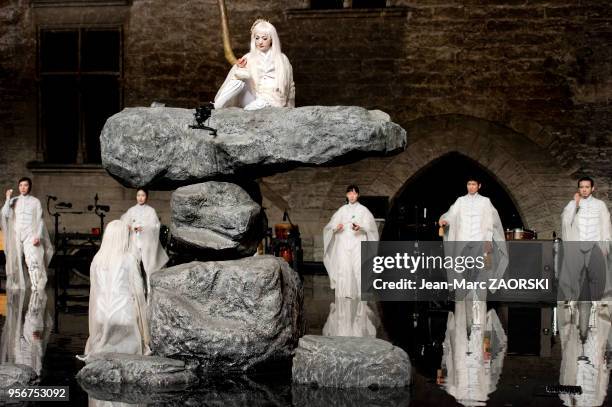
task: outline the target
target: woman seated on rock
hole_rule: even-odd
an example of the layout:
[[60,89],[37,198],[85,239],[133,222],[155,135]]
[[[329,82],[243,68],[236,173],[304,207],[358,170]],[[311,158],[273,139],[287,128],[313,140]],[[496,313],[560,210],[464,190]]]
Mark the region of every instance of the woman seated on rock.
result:
[[138,261],[129,250],[129,230],[127,224],[118,219],[109,223],[105,230],[100,248],[92,262],[90,270],[89,327],[89,336],[85,349],[85,354],[78,359],[85,360],[92,354],[110,352],[132,354],[150,354],[148,323],[146,317],[146,307],[143,284],[138,265]]
[[266,107],[295,107],[295,89],[293,80],[292,67],[288,59],[281,51],[281,46],[275,26],[264,20],[256,20],[251,29],[251,37],[250,52],[240,58],[230,71],[225,81],[215,97],[214,105],[216,109],[227,107],[242,107],[246,110],[257,110]]

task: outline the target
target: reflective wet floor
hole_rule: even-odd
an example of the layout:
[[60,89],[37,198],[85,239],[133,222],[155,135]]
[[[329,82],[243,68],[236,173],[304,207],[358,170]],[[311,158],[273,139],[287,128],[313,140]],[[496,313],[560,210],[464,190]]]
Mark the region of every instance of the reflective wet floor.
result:
[[[413,365],[412,386],[402,389],[358,389],[344,390],[291,385],[290,371],[272,371],[246,377],[204,378],[193,391],[174,394],[150,394],[138,388],[118,387],[105,391],[89,389],[90,395],[73,379],[83,364],[74,357],[83,351],[87,336],[87,302],[68,299],[66,306],[57,314],[58,332],[54,330],[53,292],[32,295],[29,290],[2,294],[7,304],[0,309],[2,316],[2,362],[29,364],[40,376],[40,386],[70,386],[70,405],[243,406],[454,406],[458,405],[517,406],[608,406],[610,315],[606,304],[596,304],[587,308],[578,304],[561,304],[557,307],[540,305],[485,303],[348,303],[334,299],[325,275],[304,278],[305,312],[308,334],[373,335],[388,340],[409,353]],[[21,405],[68,405],[67,402],[28,402]],[[86,289],[71,291],[73,299],[83,299],[87,293]],[[581,394],[576,394],[577,387],[559,387],[560,381],[579,387]]]

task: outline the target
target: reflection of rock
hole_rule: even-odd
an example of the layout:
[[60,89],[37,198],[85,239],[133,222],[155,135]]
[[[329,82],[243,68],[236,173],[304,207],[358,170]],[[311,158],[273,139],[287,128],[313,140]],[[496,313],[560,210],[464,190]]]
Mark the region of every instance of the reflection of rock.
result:
[[219,250],[230,256],[235,255],[249,256],[256,252],[258,243],[263,237],[267,228],[267,219],[263,210],[259,204],[253,201],[247,192],[237,185],[230,183],[213,181],[179,188],[173,193],[171,202],[172,212],[172,236],[179,241],[200,249]]
[[77,378],[81,384],[90,388],[98,388],[98,392],[119,393],[122,385],[128,384],[142,389],[142,393],[155,392],[163,392],[183,390],[196,383],[198,379],[194,372],[185,366],[185,362],[156,356],[146,356],[111,353],[93,354],[77,375]]
[[293,362],[293,382],[301,384],[315,384],[326,387],[401,387],[406,386],[410,383],[411,365],[408,356],[403,350],[383,340],[372,338],[344,337],[334,337],[307,335],[300,339]]
[[119,392],[113,393],[101,391],[83,386],[90,396],[96,399],[127,403],[142,403],[146,404],[159,403],[166,407],[181,406],[247,406],[251,407],[266,406],[284,406],[291,405],[291,397],[290,384],[283,382],[286,378],[265,378],[267,382],[259,382],[254,379],[243,376],[231,376],[227,377],[202,378],[197,388],[192,390],[172,393],[147,393],[133,386],[122,386]]
[[100,138],[103,165],[109,173],[126,185],[134,187],[143,186],[173,187],[228,176],[255,178],[261,175],[287,170],[296,165],[322,165],[346,156],[385,153],[404,148],[407,134],[399,125],[391,122],[387,114],[352,106],[310,106],[293,109],[272,108],[251,112],[240,109],[213,110],[209,125],[218,129],[218,137],[212,137],[205,131],[189,129],[188,125],[193,124],[193,110],[174,108],[127,108],[107,120]]
[[365,406],[390,407],[408,406],[410,402],[410,392],[409,387],[383,388],[376,389],[362,388],[352,388],[348,389],[324,387],[315,388],[307,385],[298,385],[294,384],[292,387],[292,397],[293,401],[292,405],[296,407],[327,406],[342,407]]
[[365,337],[367,336],[376,337],[376,328],[374,322],[375,317],[373,312],[369,307],[367,301],[342,297],[336,297],[335,302],[330,305],[330,312],[323,328],[323,336],[352,336]]
[[303,331],[302,311],[303,293],[299,277],[284,260],[268,255],[220,262],[194,262],[169,268],[151,277],[152,292],[150,306],[152,347],[155,353],[174,358],[199,360],[204,369],[228,371],[245,371],[269,362],[288,362]]
[[26,386],[34,383],[37,377],[36,372],[30,366],[17,364],[2,364],[0,367],[0,388],[4,389],[14,387]]

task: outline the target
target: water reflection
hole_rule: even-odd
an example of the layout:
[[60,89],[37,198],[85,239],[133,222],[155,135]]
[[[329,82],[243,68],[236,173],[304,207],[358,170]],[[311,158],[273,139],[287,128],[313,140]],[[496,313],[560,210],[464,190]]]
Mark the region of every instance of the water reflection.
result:
[[342,297],[336,297],[335,302],[330,304],[330,312],[322,331],[324,336],[345,336],[368,337],[376,337],[375,317],[374,313],[366,301],[361,301],[354,299]]
[[446,333],[443,348],[442,366],[438,374],[438,383],[460,403],[466,406],[485,406],[489,394],[495,391],[501,374],[507,347],[507,338],[496,312],[492,309],[487,312],[485,301],[457,301],[454,306],[454,312],[450,312],[448,316]]
[[7,289],[7,312],[0,345],[0,363],[5,363],[26,365],[32,367],[39,377],[41,373],[43,357],[50,336],[52,324],[52,317],[47,306],[47,294],[43,291],[34,291],[19,289]]
[[557,307],[558,325],[562,348],[562,360],[559,380],[561,385],[581,386],[582,394],[560,394],[560,398],[566,406],[601,406],[606,396],[609,379],[609,351],[611,347],[610,336],[611,330],[610,309],[612,303],[608,301],[589,301],[581,302],[572,301],[568,302],[560,302]]

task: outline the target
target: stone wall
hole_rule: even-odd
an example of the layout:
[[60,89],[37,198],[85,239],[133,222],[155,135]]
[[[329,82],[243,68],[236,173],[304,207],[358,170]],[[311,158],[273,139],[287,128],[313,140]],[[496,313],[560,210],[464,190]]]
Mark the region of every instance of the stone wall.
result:
[[[528,226],[548,233],[558,229],[558,211],[572,196],[576,177],[586,172],[597,178],[599,197],[612,201],[611,70],[611,4],[602,1],[540,0],[474,0],[470,2],[449,0],[389,0],[390,8],[382,10],[306,10],[308,1],[227,1],[235,54],[247,52],[249,28],[256,17],[267,18],[278,27],[284,51],[293,63],[298,105],[325,104],[349,104],[384,110],[409,131],[409,149],[397,157],[368,159],[352,165],[324,169],[304,168],[264,179],[267,189],[289,202],[293,222],[299,223],[304,239],[306,260],[321,259],[321,229],[335,208],[343,203],[343,187],[350,182],[362,184],[364,195],[387,195],[392,198],[418,169],[447,152],[456,150],[474,159],[493,172],[512,197]],[[135,0],[124,6],[32,7],[30,1],[16,0],[0,4],[0,145],[0,188],[10,187],[21,174],[31,174],[26,163],[41,158],[37,131],[36,28],[42,25],[75,25],[116,24],[124,27],[124,106],[149,105],[153,100],[187,108],[211,100],[230,66],[223,60],[216,0],[190,1]],[[40,169],[34,173],[36,195],[53,194],[80,207],[89,204],[95,193],[113,208],[113,216],[133,205],[132,193],[101,172],[77,167],[67,170]],[[98,223],[96,218],[65,218],[67,230],[86,230]],[[264,201],[271,224],[281,221],[282,211],[270,195]],[[167,191],[152,196],[164,223],[168,217]]]

